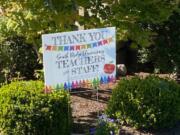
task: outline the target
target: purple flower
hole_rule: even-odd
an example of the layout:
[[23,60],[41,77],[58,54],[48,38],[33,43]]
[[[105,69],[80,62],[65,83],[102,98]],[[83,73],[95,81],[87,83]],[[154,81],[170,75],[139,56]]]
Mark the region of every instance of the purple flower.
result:
[[110,118],[108,118],[108,121],[114,123],[116,121],[114,119]]
[[96,130],[95,128],[90,128],[89,133],[90,131],[90,135],[94,135]]
[[104,115],[99,116],[99,119],[103,119],[106,120],[107,119],[107,115],[103,114]]
[[114,132],[115,131],[110,131],[110,135],[115,135]]

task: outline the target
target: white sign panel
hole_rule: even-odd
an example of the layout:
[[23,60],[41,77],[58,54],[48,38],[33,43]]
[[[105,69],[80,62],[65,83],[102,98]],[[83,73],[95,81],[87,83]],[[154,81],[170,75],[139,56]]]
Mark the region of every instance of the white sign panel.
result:
[[110,27],[108,28],[94,29],[59,33],[42,35],[43,55],[44,70],[45,78],[45,83],[46,87],[56,89],[64,87],[67,88],[75,88],[81,85],[81,84],[97,82],[103,83],[107,83],[112,81],[116,74],[116,50],[115,27]]

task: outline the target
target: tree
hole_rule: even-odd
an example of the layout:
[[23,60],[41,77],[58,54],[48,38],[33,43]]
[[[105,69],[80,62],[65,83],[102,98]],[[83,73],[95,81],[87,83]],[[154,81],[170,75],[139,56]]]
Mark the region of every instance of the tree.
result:
[[[86,0],[87,1],[81,0],[30,0],[32,1],[24,0],[1,0],[0,2],[1,8],[3,12],[0,27],[0,37],[7,37],[12,35],[25,36],[28,41],[32,42],[36,45],[40,45],[40,38],[42,34],[56,32],[72,30],[74,29],[74,24],[76,20],[85,25],[86,28],[102,27],[109,26],[116,26],[117,30],[117,36],[118,40],[126,40],[131,39],[137,44],[144,45],[148,45],[152,43],[152,36],[156,34],[151,29],[151,24],[159,24],[168,19],[174,9],[175,10],[177,8],[178,0],[143,0],[145,1],[137,0]],[[84,17],[79,17],[77,10],[78,6],[82,6],[86,9],[85,11],[86,13]]]
[[[162,25],[164,21],[168,20],[169,16],[178,9],[179,0],[114,0],[73,0],[30,0],[32,1],[24,0],[1,0],[0,2],[2,13],[0,19],[1,22],[0,27],[0,37],[9,37],[14,35],[21,36],[25,37],[27,41],[33,44],[36,48],[37,51],[41,44],[41,35],[45,33],[50,33],[73,30],[75,29],[75,21],[77,21],[85,26],[85,28],[93,28],[111,26],[115,26],[117,29],[117,40],[122,40],[126,41],[131,40],[132,42],[131,46],[137,47],[137,45],[146,46],[153,44],[154,40],[157,35],[157,31],[154,30],[154,26]],[[80,17],[77,12],[78,6],[83,6],[85,9],[85,16]]]
[[165,20],[167,20],[174,10],[176,10],[178,6],[179,0],[125,0],[112,0],[89,0],[89,4],[84,8],[87,9],[86,15],[83,21],[86,28],[98,27],[111,26],[116,26],[117,30],[117,39],[120,40],[126,40],[131,39],[136,45],[138,44],[144,46],[146,46],[151,45],[154,39],[153,38],[157,33],[152,29],[152,25],[158,24],[162,24]]
[[[76,3],[72,0],[7,0],[0,0],[0,48],[0,62],[1,64],[0,69],[1,75],[0,73],[0,82],[2,77],[1,76],[5,76],[4,69],[9,69],[7,74],[13,74],[14,78],[14,73],[18,72],[22,73],[20,75],[24,77],[31,78],[33,77],[33,73],[35,68],[37,68],[36,64],[37,58],[41,63],[41,54],[39,53],[39,49],[41,46],[41,35],[47,33],[51,33],[55,32],[66,31],[74,29],[74,23],[78,15],[76,8]],[[11,53],[6,53],[2,47],[6,46],[9,48],[6,43],[11,43],[13,47],[8,50],[12,50]],[[33,47],[33,50],[36,50],[36,54],[32,53],[31,47]],[[38,58],[34,55],[39,54]],[[29,57],[27,60],[25,56]],[[8,56],[6,57],[3,56]]]
[[14,35],[21,36],[25,37],[27,41],[32,43],[37,46],[40,46],[40,42],[41,36],[42,34],[47,33],[57,32],[71,30],[77,17],[77,13],[75,9],[75,3],[71,0],[7,0],[1,0],[0,3],[2,11],[0,29],[0,37],[5,37],[3,38],[9,37]]
[[38,58],[37,54],[34,49],[32,45],[26,43],[24,38],[22,37],[15,37],[11,38],[11,37],[5,40],[4,40],[2,44],[0,44],[1,48],[0,49],[0,72],[1,70],[0,78],[5,79],[6,79],[7,83],[8,81],[12,81],[12,79],[16,77],[18,79],[22,78],[27,79],[34,79],[34,73],[35,69],[37,69],[39,65],[38,64]]
[[154,45],[153,49],[151,52],[152,60],[154,63],[156,68],[160,69],[160,71],[165,72],[173,72],[175,71],[180,72],[180,32],[180,12],[174,12],[172,16],[170,16],[169,20],[164,22],[163,25],[159,26],[156,26],[155,30],[156,30],[158,34],[156,39],[155,41],[156,45]]

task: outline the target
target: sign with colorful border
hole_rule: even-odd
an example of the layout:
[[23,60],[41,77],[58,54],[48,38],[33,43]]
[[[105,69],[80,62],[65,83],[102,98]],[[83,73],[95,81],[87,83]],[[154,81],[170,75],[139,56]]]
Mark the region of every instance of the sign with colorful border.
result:
[[49,34],[42,35],[43,55],[43,59],[45,80],[45,84],[47,89],[59,89],[63,88],[67,89],[76,88],[80,86],[83,86],[87,84],[92,84],[97,85],[101,83],[106,83],[114,81],[116,73],[116,44],[115,27],[109,27],[107,28],[93,29],[68,32]]

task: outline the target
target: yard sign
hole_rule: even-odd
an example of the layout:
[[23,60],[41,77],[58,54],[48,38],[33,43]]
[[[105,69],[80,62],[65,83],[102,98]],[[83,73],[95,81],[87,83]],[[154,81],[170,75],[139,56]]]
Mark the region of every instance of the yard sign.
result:
[[42,35],[43,53],[44,72],[45,78],[45,82],[46,88],[51,89],[59,89],[63,88],[67,89],[76,88],[85,84],[106,83],[111,82],[114,80],[116,73],[116,49],[115,42],[116,44],[115,33],[115,27],[110,27],[108,28],[94,29],[77,31],[49,34]]

